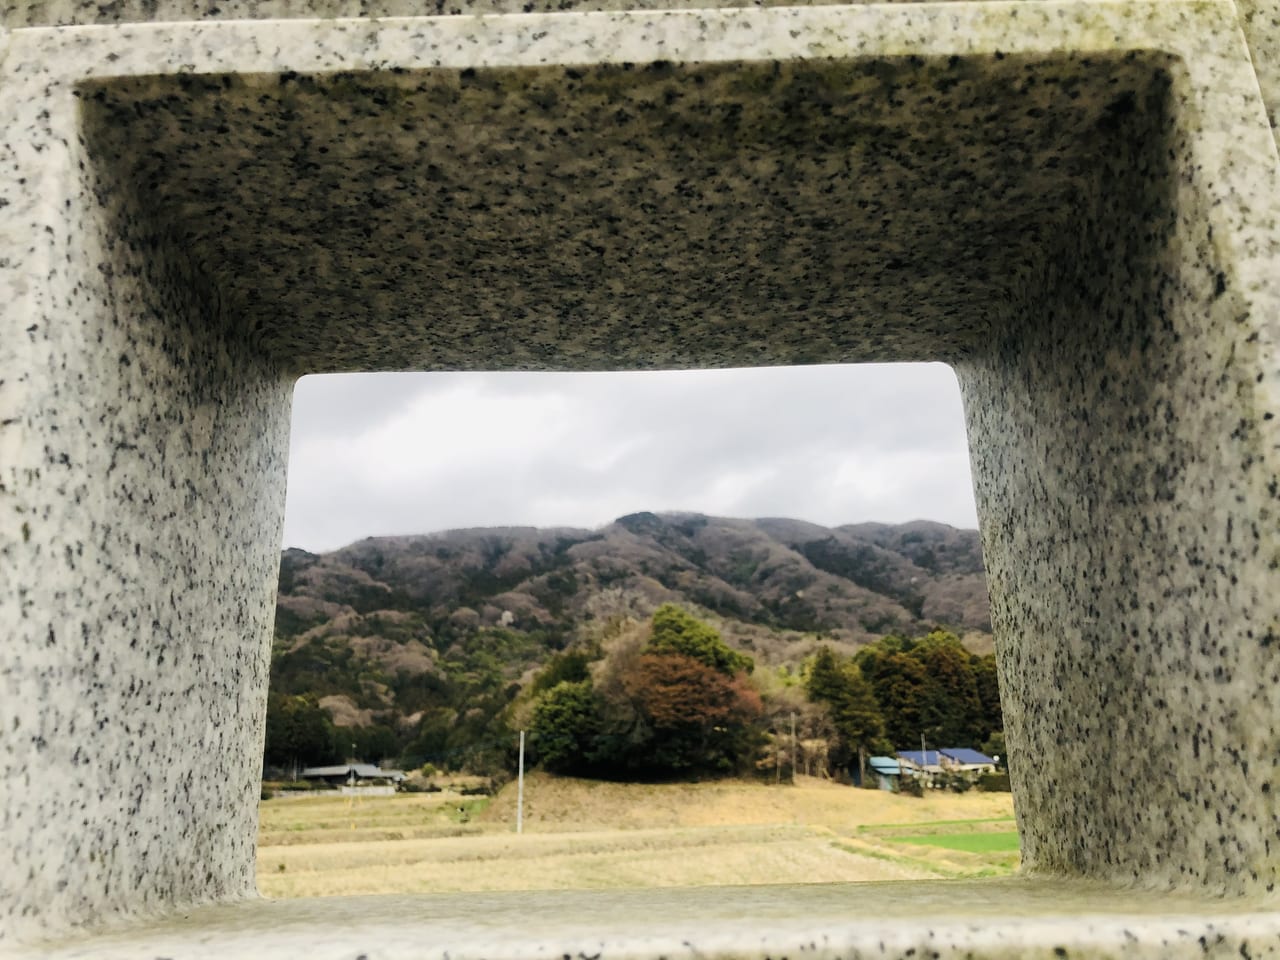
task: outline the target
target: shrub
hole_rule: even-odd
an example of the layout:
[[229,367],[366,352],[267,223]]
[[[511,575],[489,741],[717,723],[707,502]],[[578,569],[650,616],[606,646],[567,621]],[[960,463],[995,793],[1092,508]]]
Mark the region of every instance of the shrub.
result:
[[967,773],[945,771],[934,777],[934,786],[938,789],[947,789],[959,794],[967,793],[974,785],[974,781]]
[[398,784],[397,789],[402,792],[413,793],[437,793],[442,791],[442,788],[433,781],[427,781],[412,779],[407,779],[402,781]]
[[1011,792],[1009,775],[1006,771],[996,773],[984,773],[979,779],[977,785],[979,790],[986,792]]
[[899,778],[898,785],[898,793],[916,797],[923,798],[924,794],[924,787],[922,781],[913,777],[904,776]]
[[290,781],[280,785],[279,789],[283,792],[312,791],[310,790],[334,790],[339,789],[334,785],[324,781]]

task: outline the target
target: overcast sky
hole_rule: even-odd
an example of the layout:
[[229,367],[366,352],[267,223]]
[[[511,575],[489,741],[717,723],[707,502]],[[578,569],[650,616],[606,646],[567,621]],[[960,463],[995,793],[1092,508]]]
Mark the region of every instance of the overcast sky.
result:
[[323,552],[371,535],[409,534],[476,526],[512,525],[597,527],[633,511],[683,510],[738,517],[786,516],[826,524],[925,518],[972,528],[976,522],[960,399],[953,372],[943,364],[800,367],[718,371],[564,374],[361,374],[306,377],[295,390],[284,545]]

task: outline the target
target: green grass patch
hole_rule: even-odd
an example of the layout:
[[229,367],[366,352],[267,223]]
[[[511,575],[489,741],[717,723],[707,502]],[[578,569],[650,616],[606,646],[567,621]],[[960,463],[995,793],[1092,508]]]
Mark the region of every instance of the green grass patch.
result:
[[1019,851],[1019,834],[1015,832],[987,832],[945,833],[916,836],[896,836],[884,838],[896,842],[940,847],[947,849],[973,853],[1015,853]]
[[945,827],[995,824],[1016,822],[1016,818],[1012,816],[997,817],[926,821],[906,823],[870,824],[858,826],[859,832],[872,832],[881,833],[891,830],[932,830]]

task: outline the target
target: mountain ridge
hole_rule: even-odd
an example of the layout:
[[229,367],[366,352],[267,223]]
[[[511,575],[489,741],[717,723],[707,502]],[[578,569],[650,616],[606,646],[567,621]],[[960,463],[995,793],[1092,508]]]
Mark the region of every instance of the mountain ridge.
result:
[[291,548],[283,551],[277,613],[277,638],[292,638],[330,623],[344,611],[364,616],[390,611],[417,614],[433,639],[487,627],[549,632],[567,645],[582,625],[610,615],[645,615],[663,602],[675,602],[709,613],[733,643],[736,636],[749,641],[763,631],[811,634],[853,649],[888,633],[912,634],[939,624],[961,633],[989,634],[990,616],[977,532],[930,521],[831,527],[785,518],[736,519],[695,514],[638,512],[596,529],[516,527],[475,528],[362,539],[325,554]]
[[[513,592],[531,595],[538,602],[519,604],[525,614],[547,614],[547,591],[564,593],[563,602],[581,591],[621,584],[642,592],[655,592],[649,579],[666,591],[661,602],[683,602],[703,607],[712,614],[775,628],[824,633],[853,642],[867,642],[884,633],[939,623],[958,629],[989,631],[990,625],[978,533],[930,521],[901,524],[854,524],[832,527],[786,518],[737,519],[694,513],[631,513],[599,528],[509,526],[447,530],[425,534],[367,537],[325,554],[290,548],[282,552],[281,602],[287,607],[300,582],[306,595],[343,602],[364,613],[377,598],[352,588],[362,585],[400,609],[407,599],[430,608],[467,606]],[[572,572],[574,582],[539,582],[555,571]],[[804,591],[816,588],[824,593],[819,602],[783,603],[805,600]],[[331,585],[320,588],[321,574],[297,575],[317,567],[327,575]],[[579,597],[573,611],[580,614],[585,598]],[[566,603],[557,602],[555,615],[560,615]],[[872,593],[889,602],[874,603]]]
[[368,756],[453,756],[494,740],[507,710],[554,655],[591,646],[614,624],[647,619],[661,605],[674,602],[715,626],[729,646],[751,656],[759,668],[793,676],[821,644],[846,656],[888,634],[915,638],[939,626],[956,632],[975,655],[991,652],[990,615],[978,533],[930,521],[831,527],[780,517],[749,519],[641,511],[596,528],[508,526],[365,538],[324,554],[291,548],[282,552],[271,669],[272,717],[284,716],[285,698],[302,696],[322,710]]

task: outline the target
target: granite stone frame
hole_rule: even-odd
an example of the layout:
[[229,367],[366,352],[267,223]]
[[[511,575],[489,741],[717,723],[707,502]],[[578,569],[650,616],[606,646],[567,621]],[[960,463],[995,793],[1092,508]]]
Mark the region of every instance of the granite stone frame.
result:
[[[1033,2],[260,21],[110,22],[43,4],[6,8],[0,40],[0,790],[0,948],[103,924],[124,932],[37,949],[52,956],[301,952],[336,942],[389,956],[587,955],[668,956],[694,949],[738,956],[945,954],[1257,952],[1279,941],[1280,593],[1280,380],[1276,146],[1267,122],[1265,30],[1251,27],[1257,72],[1230,2]],[[497,931],[488,917],[512,901],[302,905],[250,903],[270,631],[282,518],[289,397],[296,376],[340,370],[632,369],[943,359],[961,378],[988,571],[1026,878],[953,889],[946,910],[920,890],[864,889],[633,899],[631,909],[588,895],[537,900],[540,922]],[[130,928],[139,916],[177,911],[187,920]]]

